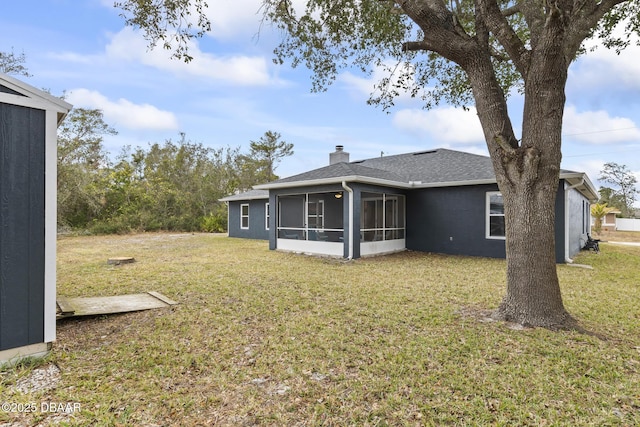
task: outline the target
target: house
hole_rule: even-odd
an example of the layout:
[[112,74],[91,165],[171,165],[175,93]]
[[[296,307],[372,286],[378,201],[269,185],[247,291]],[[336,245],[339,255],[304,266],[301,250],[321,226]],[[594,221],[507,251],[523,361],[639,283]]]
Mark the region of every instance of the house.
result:
[[[229,221],[229,237],[268,238],[270,249],[274,249],[348,258],[355,258],[406,250],[491,257],[505,257],[505,235],[503,202],[489,157],[446,149],[439,149],[381,157],[352,162],[342,146],[337,146],[335,152],[330,153],[328,166],[257,186],[252,191],[220,199],[228,203]],[[562,264],[581,249],[581,239],[590,229],[590,203],[598,198],[597,192],[585,173],[562,170],[556,197],[556,260]]]
[[[608,213],[602,218],[601,229],[604,231],[617,231],[617,224],[616,219],[618,214],[621,214],[621,211],[619,209],[611,207],[612,208],[606,208]],[[592,218],[591,223],[592,228],[595,224],[595,218]]]
[[56,334],[56,233],[57,127],[72,107],[66,102],[0,72],[0,365],[18,360],[23,357],[47,354]]

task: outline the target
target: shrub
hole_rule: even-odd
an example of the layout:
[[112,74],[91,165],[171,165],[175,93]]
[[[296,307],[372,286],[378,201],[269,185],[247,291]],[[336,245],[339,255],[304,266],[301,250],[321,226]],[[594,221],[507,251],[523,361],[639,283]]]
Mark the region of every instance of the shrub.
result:
[[206,216],[201,218],[201,225],[200,227],[201,231],[213,233],[216,232],[227,232],[227,217],[226,206],[223,210],[219,208],[215,211]]

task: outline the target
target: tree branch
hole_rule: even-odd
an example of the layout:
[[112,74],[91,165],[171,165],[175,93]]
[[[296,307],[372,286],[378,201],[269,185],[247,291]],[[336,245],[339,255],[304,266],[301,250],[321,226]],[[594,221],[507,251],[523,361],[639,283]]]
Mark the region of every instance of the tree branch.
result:
[[484,18],[485,23],[489,31],[495,36],[505,49],[518,71],[525,79],[528,73],[530,53],[526,48],[522,41],[515,32],[509,23],[495,0],[477,0],[477,7]]
[[424,33],[424,39],[421,41],[407,42],[403,44],[403,50],[408,51],[427,50],[435,52],[456,63],[462,65],[469,54],[469,42],[471,38],[457,21],[454,15],[441,0],[420,0],[416,1],[402,0],[394,0],[397,5],[406,13],[408,17],[416,23]]
[[421,51],[428,50],[429,46],[429,44],[424,42],[425,41],[411,41],[407,42],[404,42],[402,46],[402,50],[406,52],[409,51]]
[[580,0],[575,0],[573,5],[571,25],[568,31],[570,38],[567,43],[565,54],[569,61],[573,60],[584,39],[597,27],[599,21],[616,6],[631,1],[629,0],[604,0],[599,3],[590,1]]

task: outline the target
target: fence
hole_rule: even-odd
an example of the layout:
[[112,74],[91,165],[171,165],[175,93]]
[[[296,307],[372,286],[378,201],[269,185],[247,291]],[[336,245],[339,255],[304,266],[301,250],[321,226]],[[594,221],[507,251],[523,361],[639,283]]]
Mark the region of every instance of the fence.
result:
[[619,231],[640,231],[640,219],[617,218],[616,219],[616,229]]

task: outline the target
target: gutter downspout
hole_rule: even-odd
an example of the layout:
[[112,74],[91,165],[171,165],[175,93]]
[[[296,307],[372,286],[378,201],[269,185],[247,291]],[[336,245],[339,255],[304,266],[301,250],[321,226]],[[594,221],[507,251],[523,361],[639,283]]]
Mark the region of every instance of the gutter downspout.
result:
[[564,189],[565,226],[564,228],[565,230],[565,262],[570,264],[574,262],[573,259],[569,258],[569,220],[568,197],[569,191],[579,186],[584,184],[584,176],[580,182],[570,186]]
[[349,193],[349,239],[348,256],[348,260],[353,260],[354,244],[353,238],[354,234],[354,217],[353,219],[354,210],[353,189],[349,187],[346,183],[346,181],[342,181],[342,188]]

